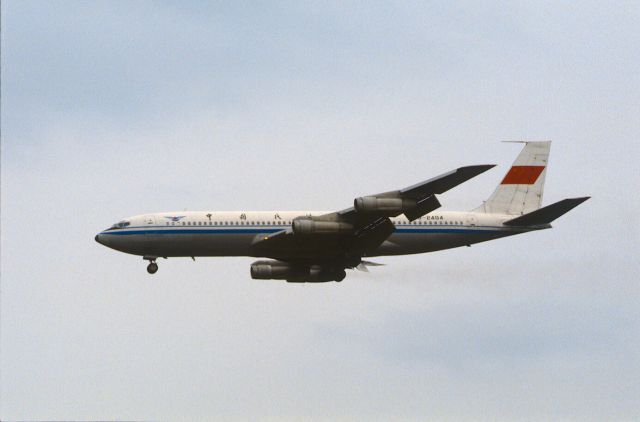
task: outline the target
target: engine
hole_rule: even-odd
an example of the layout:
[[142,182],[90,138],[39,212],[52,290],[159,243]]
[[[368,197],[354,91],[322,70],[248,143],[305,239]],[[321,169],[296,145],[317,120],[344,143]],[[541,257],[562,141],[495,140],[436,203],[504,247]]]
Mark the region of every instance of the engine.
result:
[[318,221],[307,218],[294,219],[292,226],[294,233],[299,235],[318,234],[332,234],[349,233],[353,231],[353,225],[342,222]]
[[289,282],[306,283],[304,282],[314,283],[336,281],[341,281],[346,277],[346,273],[343,268],[314,265],[309,266],[301,265],[294,265],[290,263],[279,261],[256,261],[251,266],[251,277],[254,279],[274,279],[285,280]]
[[366,197],[359,197],[354,200],[354,207],[358,213],[379,213],[392,215],[396,215],[402,213],[406,210],[414,208],[416,205],[416,201],[408,198],[390,198],[370,196]]
[[431,195],[418,201],[408,198],[397,198],[378,197],[372,196],[356,198],[354,201],[354,207],[357,212],[364,213],[374,213],[389,216],[395,216],[399,214],[404,213],[407,218],[412,221],[440,207],[441,206],[435,195]]
[[308,274],[308,269],[301,267],[294,266],[289,263],[280,261],[256,261],[251,266],[250,272],[253,279],[286,279],[289,277],[298,277]]

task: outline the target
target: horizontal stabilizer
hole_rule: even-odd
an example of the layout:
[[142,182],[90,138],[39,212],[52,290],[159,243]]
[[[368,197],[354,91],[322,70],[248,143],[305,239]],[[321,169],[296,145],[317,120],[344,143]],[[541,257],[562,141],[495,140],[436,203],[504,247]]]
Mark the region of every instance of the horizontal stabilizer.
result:
[[548,224],[582,203],[591,197],[582,197],[580,198],[573,198],[565,199],[550,205],[541,208],[503,223],[504,225],[511,226],[531,226]]

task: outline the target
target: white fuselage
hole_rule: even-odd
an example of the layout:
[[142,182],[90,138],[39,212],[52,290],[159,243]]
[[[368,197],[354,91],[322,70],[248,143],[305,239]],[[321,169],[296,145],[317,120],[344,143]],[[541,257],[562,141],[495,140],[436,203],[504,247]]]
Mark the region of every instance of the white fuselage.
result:
[[[319,216],[328,212],[290,211],[265,211],[259,212],[241,211],[227,212],[205,211],[184,211],[140,215],[123,220],[121,227],[113,227],[98,234],[96,240],[108,247],[131,254],[153,257],[240,256],[284,258],[257,253],[251,246],[257,238],[291,228],[293,218],[304,216]],[[506,215],[466,212],[448,212],[440,211],[431,213],[411,222],[402,216],[390,218],[396,228],[395,232],[368,256],[398,255],[422,253],[468,245],[533,230],[504,226],[503,222],[514,217]]]

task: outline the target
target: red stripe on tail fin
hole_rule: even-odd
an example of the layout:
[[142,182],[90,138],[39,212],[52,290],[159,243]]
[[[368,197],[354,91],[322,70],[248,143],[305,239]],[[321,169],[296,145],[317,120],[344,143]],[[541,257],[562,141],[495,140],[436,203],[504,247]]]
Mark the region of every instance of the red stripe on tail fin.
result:
[[534,184],[542,172],[545,168],[545,166],[512,166],[510,170],[505,177],[501,183],[502,185],[517,184],[522,184],[529,185]]

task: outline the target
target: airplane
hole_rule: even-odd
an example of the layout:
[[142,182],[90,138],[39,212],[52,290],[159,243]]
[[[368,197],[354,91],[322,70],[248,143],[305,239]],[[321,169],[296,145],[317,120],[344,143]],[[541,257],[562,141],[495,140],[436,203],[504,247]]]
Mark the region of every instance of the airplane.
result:
[[368,271],[367,267],[379,265],[362,258],[423,253],[470,245],[513,235],[551,228],[551,223],[590,197],[568,198],[541,208],[545,178],[551,141],[522,141],[524,147],[492,195],[478,207],[470,211],[436,211],[441,205],[437,196],[490,169],[495,165],[477,165],[462,167],[406,188],[357,198],[351,207],[335,212],[285,211],[246,211],[224,212],[215,211],[167,212],[132,216],[115,224],[95,236],[96,242],[118,251],[141,256],[148,262],[147,270],[151,275],[158,271],[157,259],[175,257],[245,256],[269,259],[254,262],[249,269],[252,279],[275,279],[290,282],[341,282],[346,276],[346,268]]

